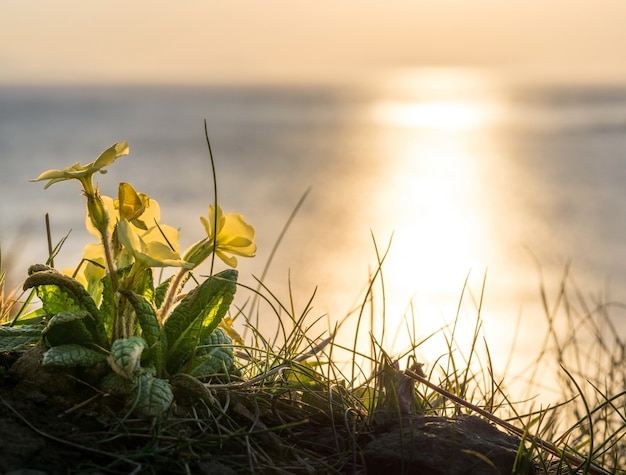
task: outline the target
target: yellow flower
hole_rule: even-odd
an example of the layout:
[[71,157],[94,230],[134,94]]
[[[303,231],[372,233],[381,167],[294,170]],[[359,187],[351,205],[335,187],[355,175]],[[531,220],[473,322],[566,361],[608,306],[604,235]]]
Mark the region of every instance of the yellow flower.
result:
[[[130,184],[121,183],[118,198],[115,200],[107,196],[101,196],[105,208],[110,218],[108,226],[108,235],[113,237],[118,222],[122,220],[128,221],[134,231],[144,243],[158,242],[172,249],[176,252],[180,252],[179,239],[179,231],[172,226],[161,224],[157,225],[160,220],[160,207],[157,201],[141,193],[137,194]],[[119,245],[114,251],[118,268],[126,267],[133,262],[133,254],[125,248],[120,249]],[[85,223],[88,232],[98,238],[100,237],[99,232],[92,223],[91,219],[87,215]],[[100,252],[104,257],[104,250],[100,244]]]
[[97,172],[104,173],[108,172],[103,167],[111,165],[116,159],[129,153],[129,144],[125,141],[120,143],[115,144],[103,152],[95,161],[83,166],[78,162],[67,168],[60,170],[48,170],[32,181],[36,181],[49,180],[44,187],[46,189],[55,183],[72,179],[78,179],[82,183],[86,193],[91,195],[94,192],[91,180],[92,175]]
[[244,341],[242,337],[237,330],[236,331],[233,325],[233,321],[231,317],[226,316],[220,321],[219,327],[223,329],[233,342],[239,345],[244,345]]
[[105,167],[112,164],[116,159],[129,153],[129,148],[127,142],[121,142],[113,145],[103,152],[95,161],[83,166],[78,162],[67,168],[60,170],[48,170],[32,181],[36,181],[49,180],[44,187],[45,189],[58,182],[74,179],[78,180],[82,183],[84,193],[87,198],[88,217],[92,222],[94,227],[99,230],[103,237],[111,221],[107,214],[100,195],[97,188],[93,183],[93,175],[97,172],[106,173]]
[[117,223],[117,232],[119,241],[134,258],[135,262],[138,262],[146,268],[151,267],[190,267],[190,264],[180,259],[179,253],[171,249],[169,245],[158,239],[146,239],[155,235],[154,230],[141,237],[133,230],[133,226],[127,220],[123,219]]
[[237,259],[232,254],[247,257],[254,257],[256,252],[255,231],[253,227],[245,222],[242,215],[235,213],[224,214],[221,208],[217,205],[217,214],[215,205],[211,204],[209,208],[208,219],[204,217],[200,218],[208,237],[193,245],[186,253],[183,259],[197,266],[213,252],[231,267],[237,267]]
[[[106,213],[110,218],[106,235],[112,236],[116,268],[124,268],[134,263],[136,259],[141,260],[144,267],[189,266],[180,260],[179,231],[171,226],[159,224],[160,216],[160,208],[158,202],[143,194],[137,194],[130,184],[122,183],[117,200],[107,196],[101,197]],[[104,246],[101,242],[86,244],[82,258],[89,263],[83,263],[81,271],[76,277],[88,290],[92,297],[99,298],[103,287],[100,280],[105,274],[104,266],[100,267],[90,263],[94,262],[103,264],[105,260]],[[88,215],[85,222],[87,231],[99,239],[101,235]],[[119,236],[121,228],[124,236]]]
[[117,206],[121,218],[130,221],[137,220],[136,226],[145,229],[147,228],[145,223],[139,221],[138,218],[143,215],[149,205],[150,201],[148,196],[144,194],[138,194],[130,184],[123,182],[119,184]]

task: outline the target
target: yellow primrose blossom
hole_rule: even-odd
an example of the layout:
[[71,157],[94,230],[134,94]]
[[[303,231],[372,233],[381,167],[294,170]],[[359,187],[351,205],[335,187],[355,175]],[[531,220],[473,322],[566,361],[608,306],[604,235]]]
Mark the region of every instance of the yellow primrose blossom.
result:
[[[180,252],[179,239],[179,231],[172,226],[161,224],[157,225],[160,220],[160,207],[157,201],[144,194],[137,194],[131,185],[123,183],[120,187],[119,198],[115,200],[107,196],[102,196],[102,200],[109,216],[108,235],[113,236],[118,222],[126,219],[144,243],[158,242],[172,249],[176,252]],[[129,250],[119,248],[115,250],[118,269],[132,264],[133,258]],[[88,232],[98,238],[100,233],[93,225],[88,215],[85,224]],[[141,204],[130,205],[128,195],[134,195]],[[104,255],[104,250],[100,244],[101,255]]]
[[[108,215],[111,217],[108,226],[109,235],[112,235],[116,224],[119,219],[125,219],[129,221],[137,228],[145,231],[155,226],[160,220],[160,207],[157,201],[148,197],[148,195],[141,193],[137,193],[129,183],[120,183],[117,200],[102,194],[101,197]],[[85,224],[88,232],[96,237],[100,237],[98,230],[94,227],[88,215]]]
[[118,222],[117,229],[118,238],[120,242],[133,256],[136,262],[140,262],[145,267],[165,267],[169,266],[178,267],[189,267],[191,265],[180,259],[179,253],[171,249],[168,244],[158,240],[146,240],[138,235],[133,229],[133,226],[126,220],[123,219]]
[[[101,196],[102,202],[107,214],[110,218],[107,228],[107,235],[113,237],[113,253],[115,257],[116,268],[124,268],[134,263],[138,255],[146,266],[181,266],[179,239],[179,231],[171,226],[159,224],[160,216],[160,208],[158,202],[141,193],[137,194],[131,185],[122,182],[117,200],[107,196]],[[99,298],[102,287],[100,280],[104,274],[104,269],[98,269],[96,264],[83,264],[82,270],[75,278],[85,285],[92,297]],[[82,259],[99,263],[105,262],[105,251],[102,243],[90,243],[84,248]],[[131,237],[125,237],[129,248],[120,244],[118,224],[124,221],[131,231],[126,230],[126,236],[132,231]],[[88,232],[100,239],[100,233],[88,215],[85,222]],[[149,259],[144,254],[152,255],[153,259]],[[133,253],[133,246],[132,242],[136,246]]]
[[[228,265],[232,267],[237,267],[237,259],[232,254],[247,257],[254,257],[256,252],[255,231],[253,227],[245,222],[242,215],[235,213],[224,214],[220,206],[216,207],[213,203],[209,208],[208,219],[204,217],[200,218],[208,237],[193,245],[186,253],[183,259],[197,265],[205,259],[213,252]],[[216,232],[213,231],[216,223]]]
[[231,317],[226,316],[220,321],[219,327],[223,329],[233,342],[239,345],[244,345],[244,341],[242,336],[239,333],[233,326],[233,321]]
[[103,152],[95,161],[83,166],[78,162],[67,168],[60,170],[48,170],[32,181],[36,181],[49,180],[44,187],[46,189],[52,185],[59,182],[74,179],[78,180],[82,183],[84,193],[87,199],[88,220],[90,219],[94,227],[98,229],[103,239],[106,239],[106,233],[111,221],[107,214],[97,187],[93,182],[93,175],[97,172],[106,173],[105,167],[111,165],[116,159],[129,153],[128,142],[121,142],[113,145]]
[[[150,213],[145,213],[150,204],[150,198],[145,194],[141,193],[137,193],[131,185],[123,182],[119,184],[118,197],[115,203],[117,209],[119,213],[120,218],[128,220],[137,227],[141,229],[148,230],[148,225],[138,218],[146,214],[144,219],[153,217],[157,222],[160,216],[151,216]],[[157,209],[153,209],[151,214],[154,215],[155,211],[161,213],[156,204]]]
[[125,141],[113,145],[106,150],[94,161],[83,166],[78,162],[67,168],[60,170],[48,170],[32,181],[38,181],[49,180],[43,188],[46,189],[55,183],[72,179],[78,179],[83,185],[84,189],[87,194],[94,194],[91,178],[96,172],[105,173],[107,172],[104,167],[111,165],[116,159],[129,153],[129,144]]

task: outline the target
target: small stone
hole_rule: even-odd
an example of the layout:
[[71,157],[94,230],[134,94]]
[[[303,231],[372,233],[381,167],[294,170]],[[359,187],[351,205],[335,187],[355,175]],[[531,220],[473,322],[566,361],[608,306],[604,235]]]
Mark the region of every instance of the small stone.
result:
[[461,415],[455,418],[428,416],[413,416],[402,419],[401,423],[388,431],[379,435],[365,446],[364,452],[368,473],[402,474],[425,473],[432,475],[491,475],[512,473],[521,440],[499,430],[484,420],[475,416]]

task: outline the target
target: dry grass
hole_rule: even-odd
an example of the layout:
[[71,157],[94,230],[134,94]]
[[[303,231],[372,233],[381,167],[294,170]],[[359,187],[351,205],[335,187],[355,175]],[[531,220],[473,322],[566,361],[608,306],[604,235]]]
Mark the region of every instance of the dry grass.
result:
[[[476,318],[469,347],[459,344],[457,321],[428,336],[411,333],[409,347],[392,355],[383,346],[384,334],[376,338],[370,331],[375,320],[385,320],[385,312],[373,304],[376,292],[381,292],[384,309],[383,265],[386,253],[377,253],[377,265],[367,283],[360,305],[347,317],[326,332],[316,330],[325,317],[312,314],[314,294],[301,307],[291,296],[285,304],[260,279],[258,289],[242,288],[251,297],[231,316],[248,330],[245,344],[237,345],[237,372],[219,380],[200,381],[182,377],[172,379],[178,400],[169,417],[151,423],[108,414],[109,428],[106,433],[82,434],[80,438],[96,446],[97,464],[108,473],[143,472],[159,465],[180,473],[193,473],[204,466],[220,463],[241,472],[301,473],[364,473],[359,444],[368,434],[381,408],[425,414],[453,416],[462,413],[478,414],[522,439],[515,473],[525,473],[531,463],[540,474],[624,474],[626,465],[626,367],[624,361],[626,342],[615,327],[612,313],[625,310],[623,304],[590,300],[579,291],[565,269],[557,294],[550,297],[542,280],[540,290],[544,309],[546,330],[535,359],[523,370],[525,394],[510,395],[507,388],[521,376],[496,373],[482,329],[481,309],[484,284],[476,304]],[[30,303],[30,297],[4,289],[6,274],[0,270],[0,312],[7,325]],[[558,388],[559,400],[547,407],[535,407],[534,397],[544,390],[546,374]],[[441,355],[433,361],[424,361],[421,344],[436,337],[443,341]],[[260,321],[274,320],[276,331],[269,336],[258,331]],[[349,340],[340,333],[352,321],[357,331]],[[360,336],[369,334],[369,343],[363,348]],[[414,315],[406,317],[408,330]],[[466,293],[465,288],[459,301],[459,309]]]

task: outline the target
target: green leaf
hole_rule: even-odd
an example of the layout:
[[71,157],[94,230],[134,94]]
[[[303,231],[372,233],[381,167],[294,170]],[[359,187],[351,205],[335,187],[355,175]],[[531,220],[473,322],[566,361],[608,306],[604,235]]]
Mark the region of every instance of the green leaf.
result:
[[189,396],[193,399],[202,400],[210,406],[218,403],[217,402],[215,394],[210,390],[200,381],[196,378],[186,373],[177,373],[170,378],[170,382],[176,389],[177,395],[181,393]]
[[125,339],[119,339],[114,341],[111,347],[111,352],[108,359],[111,368],[119,375],[130,380],[134,380],[141,374],[141,357],[142,353],[147,347],[145,340],[139,336],[135,336]]
[[217,328],[203,345],[198,346],[195,354],[189,374],[196,377],[227,373],[231,368],[234,362],[234,358],[232,346],[232,341],[221,328]]
[[154,302],[157,309],[160,308],[164,300],[172,280],[173,276],[164,281],[160,284],[158,286],[155,290],[154,297]]
[[178,305],[164,324],[164,329],[167,336],[168,347],[167,358],[167,368],[170,374],[176,373],[189,360],[199,343],[207,339],[220,322],[226,313],[234,297],[236,289],[237,270],[229,269],[209,278],[189,293]]
[[96,324],[95,328],[94,339],[99,345],[104,347],[108,345],[108,341],[105,329],[101,319],[99,309],[86,289],[76,280],[45,266],[37,265],[29,268],[29,275],[24,284],[24,290],[35,287],[45,309],[48,314],[55,315],[64,311],[70,311],[83,310],[91,314]]
[[37,265],[29,267],[29,275],[24,284],[24,290],[34,287],[37,287],[37,292],[48,314],[55,314],[61,311],[76,310],[82,309],[91,313],[95,316],[99,316],[99,312],[95,303],[87,291],[78,281],[55,270],[41,265]]
[[45,366],[54,366],[67,368],[80,366],[84,367],[88,367],[104,361],[108,358],[103,354],[78,344],[67,344],[49,348],[44,355],[42,364]]
[[57,314],[52,317],[43,331],[42,335],[50,347],[67,344],[84,344],[96,342],[97,335],[96,324],[94,318],[89,312],[82,310],[76,310],[72,311],[63,311]]
[[154,377],[149,373],[144,373],[139,376],[132,395],[134,398],[133,412],[142,417],[157,417],[163,414],[169,408],[173,401],[174,397],[170,384],[164,379]]
[[[99,308],[102,324],[105,329],[106,334],[109,335],[113,334],[114,320],[115,319],[114,312],[115,308],[114,303],[117,297],[113,292],[112,284],[110,275],[106,274],[101,280],[103,286],[101,303]],[[118,281],[120,281],[127,276],[130,271],[132,266],[128,266],[123,268],[117,269],[116,273]]]
[[159,323],[153,306],[146,298],[124,289],[120,291],[133,307],[138,321],[142,331],[142,335],[146,342],[150,351],[153,362],[156,368],[157,375],[161,376],[165,366],[165,350],[167,347],[166,336]]
[[38,325],[21,325],[23,326],[16,327],[0,326],[0,352],[9,351],[16,351],[25,349],[27,346],[35,344],[41,340],[42,326]]
[[136,382],[124,378],[114,372],[109,372],[101,379],[99,385],[101,390],[106,393],[116,396],[129,396],[135,388]]
[[42,303],[42,307],[49,316],[64,311],[79,310],[82,308],[75,300],[74,296],[70,293],[66,292],[61,288],[55,285],[41,285],[36,288],[36,293]]
[[154,294],[155,292],[154,287],[153,274],[152,269],[149,268],[144,272],[142,281],[139,286],[136,290],[141,289],[141,295],[145,298],[150,301],[154,301]]
[[49,316],[42,308],[38,308],[21,315],[17,321],[14,320],[11,325],[15,327],[30,326],[39,326],[40,330],[44,328],[42,324]]
[[103,325],[107,334],[110,335],[113,333],[114,319],[114,301],[115,297],[112,288],[111,277],[107,275],[101,279],[103,286],[101,303],[99,309]]

